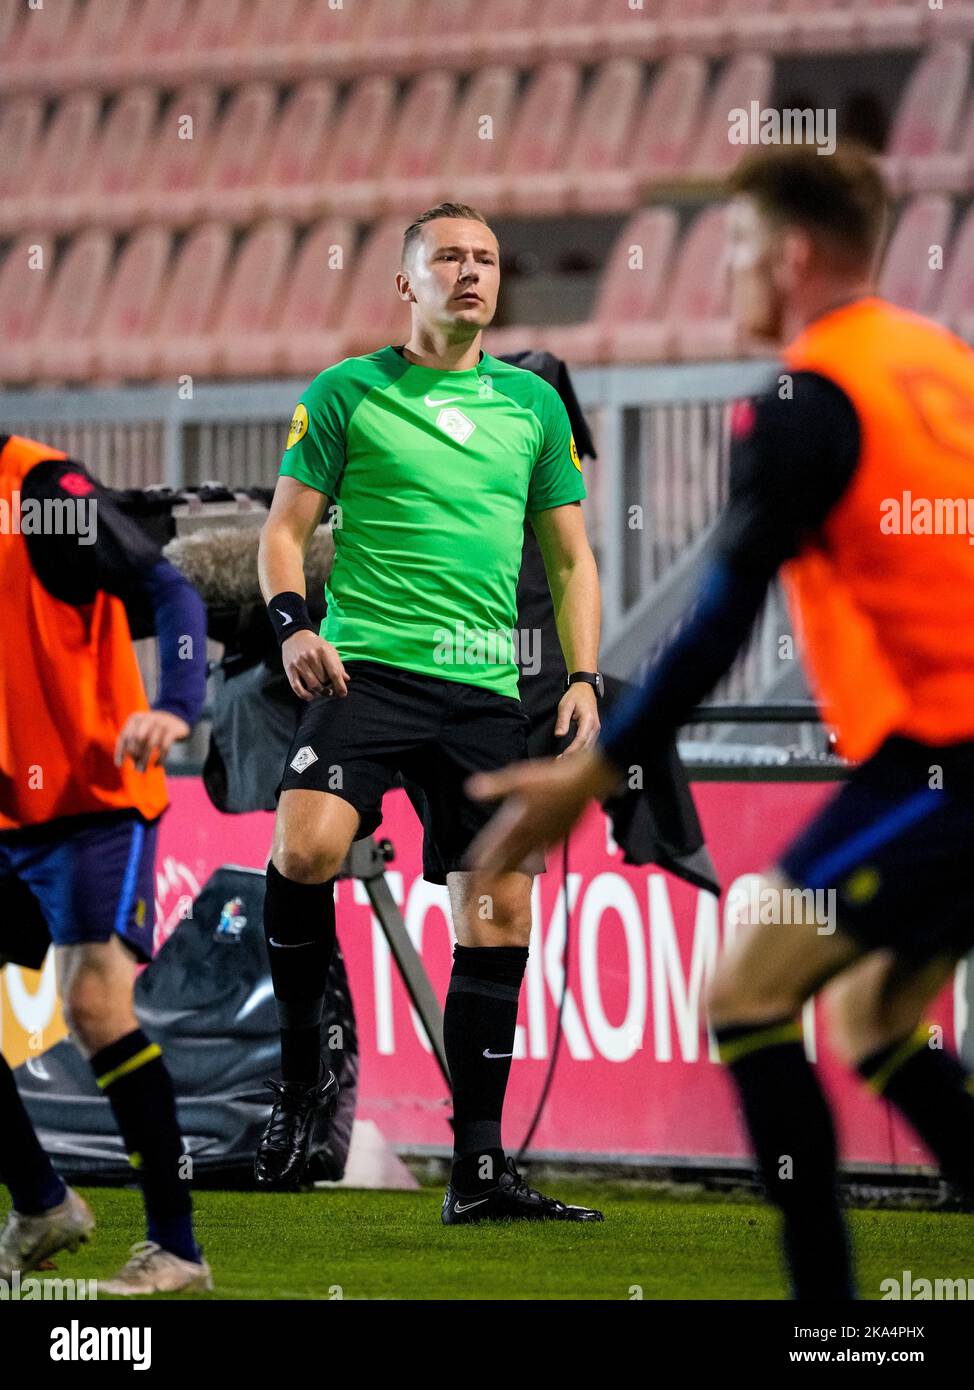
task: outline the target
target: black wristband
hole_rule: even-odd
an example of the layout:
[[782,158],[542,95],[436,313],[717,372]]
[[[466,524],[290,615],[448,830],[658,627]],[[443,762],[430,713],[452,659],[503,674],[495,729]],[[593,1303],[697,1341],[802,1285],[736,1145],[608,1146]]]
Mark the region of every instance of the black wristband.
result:
[[310,617],[304,596],[292,591],[283,591],[275,596],[267,606],[268,617],[280,645],[295,632],[303,630],[318,632]]

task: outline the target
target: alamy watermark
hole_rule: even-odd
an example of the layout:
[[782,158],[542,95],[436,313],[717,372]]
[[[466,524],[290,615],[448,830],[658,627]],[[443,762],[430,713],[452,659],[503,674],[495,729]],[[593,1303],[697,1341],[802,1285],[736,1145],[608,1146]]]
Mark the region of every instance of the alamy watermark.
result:
[[837,111],[831,108],[786,108],[782,110],[762,107],[758,100],[752,100],[747,107],[733,108],[728,114],[728,140],[733,145],[814,145],[820,155],[834,154],[837,144]]
[[435,644],[433,658],[434,664],[447,666],[519,664],[526,675],[536,675],[540,667],[540,629],[486,629],[470,628],[460,619],[451,627],[437,627],[434,631]]
[[836,931],[836,891],[832,889],[818,889],[791,887],[778,887],[752,878],[750,882],[733,887],[728,894],[727,906],[738,921],[752,925],[814,925],[818,935],[830,935]]
[[76,535],[81,545],[93,545],[97,539],[97,498],[82,496],[63,498],[23,498],[18,490],[13,490],[9,499],[0,498],[0,535]]

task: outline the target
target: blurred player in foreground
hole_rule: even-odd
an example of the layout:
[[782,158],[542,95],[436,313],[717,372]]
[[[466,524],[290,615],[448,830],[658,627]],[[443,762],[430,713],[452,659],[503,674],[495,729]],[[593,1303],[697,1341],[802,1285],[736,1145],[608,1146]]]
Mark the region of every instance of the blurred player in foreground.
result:
[[[257,1156],[257,1179],[266,1186],[293,1186],[307,1180],[308,1160],[337,1090],[333,1073],[322,1070],[320,1028],[326,979],[335,939],[334,881],[352,843],[378,828],[383,795],[400,770],[423,787],[429,808],[424,833],[424,878],[447,885],[458,943],[444,1014],[444,1043],[453,1085],[455,1157],[441,1217],[449,1225],[496,1219],[602,1220],[599,1212],[558,1202],[529,1188],[501,1146],[501,1115],[513,1054],[519,994],[529,952],[532,876],[544,862],[514,862],[502,876],[463,871],[461,858],[490,813],[462,792],[471,771],[503,767],[514,751],[526,757],[528,716],[521,708],[511,639],[526,513],[542,546],[570,681],[558,707],[557,735],[578,724],[569,759],[597,737],[598,579],[579,504],[586,493],[565,407],[555,390],[536,375],[484,354],[480,337],[495,313],[500,273],[498,241],[476,209],[447,203],[428,210],[406,230],[396,290],[412,311],[410,341],[338,363],[318,375],[297,406],[260,552],[261,583],[292,689],[308,703],[288,755],[267,876],[265,930],[282,1025],[282,1083]],[[326,588],[327,618],[319,636],[305,604],[303,554],[331,497],[336,559]]]
[[[735,1082],[768,1195],[782,1212],[785,1249],[796,1298],[846,1299],[856,1294],[837,1192],[836,1143],[830,1111],[804,1050],[799,1019],[802,1004],[828,982],[836,1043],[870,1088],[895,1104],[935,1155],[946,1178],[974,1198],[974,1084],[952,1051],[937,1047],[921,1016],[974,940],[974,548],[971,530],[950,502],[974,493],[974,353],[941,327],[876,298],[871,283],[887,217],[887,195],[873,163],[851,149],[823,157],[810,148],[783,147],[751,157],[735,174],[730,258],[736,316],[743,330],[784,346],[782,375],[763,397],[739,406],[734,419],[729,502],[717,528],[709,571],[685,626],[655,662],[641,691],[607,721],[598,746],[573,760],[522,765],[471,780],[471,793],[508,800],[471,849],[471,863],[497,870],[564,835],[589,803],[645,759],[729,669],[781,568],[813,684],[846,756],[862,765],[783,855],[757,900],[774,905],[776,921],[742,922],[719,966],[709,994],[709,1019]],[[930,524],[945,498],[952,523]],[[835,914],[812,910],[811,899],[834,904]]]
[[[168,801],[161,764],[174,742],[187,737],[202,708],[205,686],[205,609],[196,593],[81,466],[53,448],[18,436],[0,436],[0,785],[0,907],[4,915],[0,956],[17,962],[20,936],[35,922],[54,944],[65,1018],[110,1105],[144,1195],[149,1235],[114,1279],[99,1283],[105,1293],[137,1294],[211,1288],[211,1275],[193,1236],[189,1188],[171,1080],[158,1047],[144,1035],[132,1010],[136,963],[151,960],[154,911],[153,865],[157,825]],[[85,1202],[61,1180],[39,1143],[7,1063],[0,1056],[0,1176],[11,1193],[12,1207],[0,1236],[0,1277],[37,1268],[58,1251],[88,1241],[95,1221]],[[158,703],[148,708],[125,608],[159,636],[161,677]]]

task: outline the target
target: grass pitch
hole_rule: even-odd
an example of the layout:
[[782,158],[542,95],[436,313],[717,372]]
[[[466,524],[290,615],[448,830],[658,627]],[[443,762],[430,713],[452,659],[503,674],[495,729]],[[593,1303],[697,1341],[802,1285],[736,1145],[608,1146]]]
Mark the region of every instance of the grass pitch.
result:
[[[779,1299],[787,1296],[778,1253],[775,1215],[760,1204],[705,1194],[665,1195],[636,1186],[560,1182],[547,1185],[564,1200],[598,1206],[605,1212],[605,1224],[514,1224],[445,1229],[438,1220],[442,1189],[427,1188],[410,1194],[326,1190],[303,1195],[200,1191],[195,1196],[198,1235],[214,1273],[214,1299],[632,1299]],[[974,1269],[974,1215],[917,1211],[854,1210],[850,1213],[862,1299],[879,1298],[881,1280],[910,1269],[914,1277],[969,1277]],[[81,1189],[99,1221],[92,1244],[77,1254],[57,1256],[59,1277],[106,1279],[126,1258],[130,1244],[144,1237],[140,1196],[135,1190]],[[0,1213],[6,1210],[6,1192],[0,1188]]]

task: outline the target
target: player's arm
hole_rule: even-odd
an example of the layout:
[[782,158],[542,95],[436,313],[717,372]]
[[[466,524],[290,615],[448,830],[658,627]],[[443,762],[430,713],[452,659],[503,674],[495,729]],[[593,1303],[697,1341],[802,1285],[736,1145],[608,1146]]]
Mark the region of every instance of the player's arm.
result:
[[[557,629],[567,672],[598,670],[600,628],[600,589],[597,568],[587,535],[580,502],[572,502],[533,513],[529,518],[541,550],[553,603]],[[555,735],[560,737],[567,733],[573,719],[577,725],[576,736],[566,752],[584,749],[594,745],[600,726],[597,702],[592,686],[580,683],[570,687],[559,703]]]
[[328,499],[323,493],[292,476],[281,475],[278,480],[268,517],[261,531],[258,558],[259,581],[268,610],[268,615],[281,644],[282,662],[292,688],[301,699],[309,700],[318,694],[346,695],[349,678],[335,647],[319,636],[307,611],[304,561],[307,548],[326,508]]
[[860,442],[859,420],[850,400],[832,381],[804,372],[789,378],[790,394],[772,392],[738,411],[732,444],[730,499],[715,532],[710,562],[688,621],[650,669],[645,683],[617,704],[603,729],[598,750],[620,771],[641,765],[648,752],[673,736],[692,708],[706,696],[729,669],[746,640],[778,568],[798,552],[807,537],[815,533],[847,489],[858,465]]
[[133,629],[158,636],[160,667],[159,689],[151,710],[132,712],[119,734],[115,753],[117,765],[130,756],[141,771],[153,760],[164,761],[174,742],[187,738],[204,705],[206,680],[206,609],[197,592],[84,467],[72,460],[52,460],[36,465],[25,480],[24,495],[41,501],[83,503],[89,520],[87,530],[51,532],[27,537],[34,571],[50,593],[76,606],[92,602],[100,589],[123,599]]

